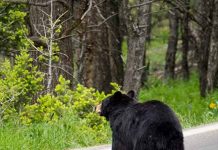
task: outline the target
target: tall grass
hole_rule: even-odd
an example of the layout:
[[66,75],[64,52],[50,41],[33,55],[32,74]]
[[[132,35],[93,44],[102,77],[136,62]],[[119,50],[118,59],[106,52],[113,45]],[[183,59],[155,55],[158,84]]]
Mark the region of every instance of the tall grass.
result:
[[140,93],[139,100],[140,98],[143,102],[144,101],[151,99],[156,99],[162,101],[167,104],[175,111],[177,115],[180,119],[184,128],[186,128],[206,123],[211,122],[218,120],[218,116],[212,114],[208,106],[211,100],[216,97],[218,98],[218,93],[216,92],[206,98],[201,98],[199,92],[199,85],[198,78],[196,74],[192,74],[191,78],[190,80],[185,82],[181,79],[178,79],[174,81],[170,81],[166,82],[155,79],[151,80],[150,83],[150,88],[143,88]]
[[[10,123],[5,123],[0,125],[0,150],[61,150],[66,149],[70,147],[71,148],[81,147],[100,144],[105,143],[109,143],[111,140],[110,135],[105,139],[100,142],[96,139],[101,137],[95,132],[89,128],[84,127],[84,121],[79,119],[74,116],[67,116],[55,123],[44,123],[32,124],[28,126],[21,125],[15,121]],[[105,130],[106,133],[110,134],[109,128],[106,127]]]

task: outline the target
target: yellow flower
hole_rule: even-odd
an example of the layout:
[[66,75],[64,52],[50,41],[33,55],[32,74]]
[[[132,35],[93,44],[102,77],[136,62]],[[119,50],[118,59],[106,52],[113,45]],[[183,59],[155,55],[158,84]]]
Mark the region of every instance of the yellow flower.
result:
[[211,102],[209,106],[209,108],[214,109],[216,108],[216,104],[213,102]]

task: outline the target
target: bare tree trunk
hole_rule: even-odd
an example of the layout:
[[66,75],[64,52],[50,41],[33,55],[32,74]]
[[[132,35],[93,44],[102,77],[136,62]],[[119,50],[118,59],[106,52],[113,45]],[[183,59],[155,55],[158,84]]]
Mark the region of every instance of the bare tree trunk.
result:
[[175,70],[174,72],[175,67],[176,55],[177,48],[178,36],[178,23],[179,21],[177,11],[174,7],[171,12],[170,10],[169,13],[169,25],[170,33],[168,42],[168,46],[165,61],[166,61],[165,68],[165,74],[164,74],[166,79],[170,79],[168,78],[174,79],[175,75]]
[[5,58],[5,50],[1,50],[0,55],[0,62],[4,62]]
[[152,15],[151,11],[152,7],[152,3],[151,3],[147,5],[148,7],[148,12],[150,13],[147,14],[148,20],[147,18],[147,22],[146,37],[146,41],[149,43],[151,39],[152,25]]
[[119,12],[120,6],[121,1],[119,0],[109,0],[111,1],[107,1],[106,4],[107,5],[105,14],[106,18],[110,18],[108,17],[113,16],[112,18],[108,20],[107,25],[107,38],[108,38],[107,42],[109,47],[108,47],[110,51],[109,56],[110,61],[111,77],[111,81],[114,82],[118,83],[119,85],[123,85],[124,71],[123,65],[123,61],[121,57],[122,53],[121,45],[122,39],[123,38],[120,32],[120,25]]
[[199,28],[199,37],[200,41],[199,46],[199,59],[198,63],[199,73],[200,89],[200,93],[202,97],[205,97],[206,95],[207,83],[208,63],[209,49],[210,45],[211,29],[211,25],[213,5],[214,5],[213,0],[207,1],[209,0],[201,0],[200,2],[199,0],[199,5],[198,12],[200,13],[199,18],[200,16],[199,21],[201,22],[201,26]]
[[53,47],[54,33],[54,29],[53,14],[53,2],[51,2],[50,9],[50,17],[49,21],[50,31],[50,35],[48,43],[48,66],[47,77],[48,75],[47,81],[48,79],[47,84],[47,92],[49,93],[51,92],[52,84],[52,80],[53,76],[52,71],[53,71],[52,66],[53,64],[52,60],[53,52]]
[[75,28],[72,32],[73,37],[72,38],[73,43],[72,48],[75,53],[74,58],[74,68],[75,66],[74,72],[74,76],[76,80],[74,80],[74,84],[76,87],[76,84],[81,83],[83,83],[82,79],[83,73],[83,68],[82,61],[84,58],[84,50],[86,46],[86,27],[87,25],[86,20],[81,20],[81,19],[83,15],[87,10],[89,6],[89,0],[82,0],[78,1],[74,1],[73,8],[73,24],[75,24]]
[[216,88],[218,88],[218,0],[215,0],[215,3],[214,8],[215,6],[213,13],[213,23],[211,39],[210,50],[209,58],[208,69],[208,75],[207,79],[208,83],[208,89],[209,91],[213,91]]
[[[121,38],[119,34],[119,20],[118,15],[119,5],[119,1],[114,0],[110,1],[104,1],[94,0],[91,9],[87,14],[85,18],[84,22],[82,22],[82,28],[79,29],[80,33],[79,41],[82,43],[77,47],[77,52],[78,60],[77,58],[78,68],[78,80],[83,84],[88,87],[93,87],[101,91],[109,92],[111,89],[110,82],[116,82],[122,85],[123,77],[123,63],[121,57]],[[82,5],[81,3],[77,4]]]
[[[183,16],[181,24],[182,34],[182,70],[183,78],[184,80],[188,80],[189,78],[189,73],[190,75],[189,70],[188,60],[189,44],[189,38],[190,40],[189,35],[189,16],[188,12],[185,12]],[[184,3],[186,7],[187,11],[189,11],[190,0],[185,0]]]
[[[140,7],[137,7],[136,12],[137,12],[135,16],[131,14],[131,10],[128,8],[129,4],[128,5],[128,0],[123,0],[122,5],[122,9],[123,9],[121,13],[127,30],[128,53],[127,57],[127,61],[124,78],[124,82],[123,89],[126,91],[133,90],[137,92],[138,93],[142,83],[142,76],[145,69],[145,58],[146,52],[145,54],[146,34],[146,30],[148,25],[149,19],[148,14],[150,13],[150,9],[149,5],[145,5]],[[139,0],[137,4],[148,2],[148,0]]]

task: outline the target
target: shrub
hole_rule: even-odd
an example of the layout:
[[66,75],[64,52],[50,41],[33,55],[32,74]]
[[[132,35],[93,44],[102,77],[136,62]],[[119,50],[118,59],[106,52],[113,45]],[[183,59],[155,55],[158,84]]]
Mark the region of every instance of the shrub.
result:
[[9,118],[11,114],[21,112],[25,104],[31,103],[32,99],[32,97],[43,88],[41,84],[43,77],[42,73],[38,71],[37,72],[37,68],[32,66],[32,60],[27,52],[28,51],[23,50],[20,55],[16,56],[15,64],[12,68],[10,62],[7,60],[1,65],[0,70],[0,86],[1,84],[0,91],[0,106],[1,104],[0,111],[0,118],[4,120]]
[[[78,84],[75,90],[71,90],[69,87],[70,81],[63,78],[63,76],[59,76],[59,83],[55,88],[53,95],[49,94],[43,95],[37,99],[35,104],[30,104],[26,105],[24,110],[21,114],[20,117],[22,121],[22,123],[27,124],[33,123],[36,122],[51,122],[56,121],[64,115],[64,113],[68,112],[72,112],[73,113],[77,116],[81,118],[86,120],[86,125],[89,127],[94,128],[97,130],[105,125],[106,121],[101,117],[98,114],[94,113],[94,109],[97,104],[106,97],[110,95],[111,94],[105,94],[104,92],[100,92],[96,90],[93,88],[89,88],[85,87],[82,85]],[[121,88],[116,84],[114,83],[110,84],[114,87],[114,90],[112,90],[112,94],[113,93]]]
[[37,103],[36,103],[32,105],[26,105],[24,110],[21,114],[20,120],[21,118],[22,123],[27,124],[29,124],[33,122],[38,123],[38,122],[42,122],[57,121],[62,114],[65,109],[65,105],[56,97],[52,95],[48,94],[42,96],[37,99]]

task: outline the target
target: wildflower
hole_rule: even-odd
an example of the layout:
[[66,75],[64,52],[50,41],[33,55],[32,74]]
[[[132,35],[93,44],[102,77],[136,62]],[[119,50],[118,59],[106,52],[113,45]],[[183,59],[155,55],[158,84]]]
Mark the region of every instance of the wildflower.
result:
[[214,109],[216,108],[216,104],[213,102],[211,102],[209,106],[209,108]]

